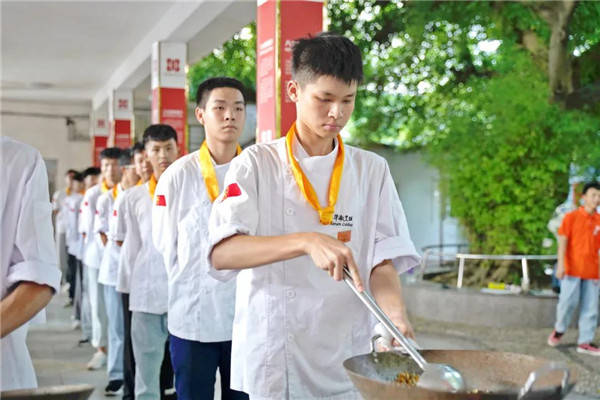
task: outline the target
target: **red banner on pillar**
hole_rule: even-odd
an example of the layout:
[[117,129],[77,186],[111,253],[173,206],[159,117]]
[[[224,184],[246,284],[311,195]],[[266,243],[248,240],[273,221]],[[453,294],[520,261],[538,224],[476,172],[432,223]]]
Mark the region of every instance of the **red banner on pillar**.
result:
[[131,129],[131,120],[125,120],[117,119],[113,121],[114,137],[114,146],[124,149],[131,147],[131,138],[132,134]]
[[93,165],[97,167],[100,167],[100,154],[106,147],[107,149],[107,143],[108,137],[106,136],[94,136],[93,139]]
[[187,101],[185,89],[175,88],[159,87],[152,90],[152,123],[156,123],[167,124],[174,128],[177,133],[177,140],[181,155],[187,153]]
[[321,32],[323,27],[323,1],[313,0],[263,0],[258,3],[257,17],[257,142],[265,142],[285,135],[296,117],[295,105],[289,98],[287,94],[287,84],[291,79],[291,63],[293,43],[296,39]]
[[188,150],[187,104],[186,79],[187,47],[186,43],[162,42],[154,42],[152,50],[152,75],[151,79],[152,95],[152,110],[151,114],[152,122],[171,125],[177,133],[177,139],[180,155],[187,154]]

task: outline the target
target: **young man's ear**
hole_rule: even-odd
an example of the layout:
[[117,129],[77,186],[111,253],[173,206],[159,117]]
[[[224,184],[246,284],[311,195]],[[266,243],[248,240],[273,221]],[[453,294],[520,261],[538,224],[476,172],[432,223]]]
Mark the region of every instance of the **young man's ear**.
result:
[[287,85],[287,92],[289,97],[293,102],[297,102],[299,94],[300,86],[298,82],[294,80],[290,80]]
[[198,122],[202,125],[204,125],[203,117],[204,111],[205,110],[199,107],[196,107],[195,110],[195,115]]

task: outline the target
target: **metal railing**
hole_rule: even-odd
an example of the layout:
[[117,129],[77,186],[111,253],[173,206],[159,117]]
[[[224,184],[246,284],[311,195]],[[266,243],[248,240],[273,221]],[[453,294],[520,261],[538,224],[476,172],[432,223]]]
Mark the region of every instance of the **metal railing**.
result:
[[495,255],[473,254],[465,254],[459,253],[455,255],[459,262],[459,266],[457,284],[457,288],[461,288],[463,283],[465,260],[520,260],[522,268],[522,276],[521,287],[525,292],[529,290],[530,281],[529,277],[528,260],[544,260],[548,261],[557,259],[557,255]]
[[[421,260],[421,264],[418,273],[418,279],[422,280],[425,273],[432,273],[431,268],[427,268],[431,265],[437,266],[437,270],[433,268],[433,272],[445,272],[456,268],[444,268],[444,264],[456,263],[456,254],[462,251],[468,250],[468,244],[464,243],[458,243],[456,244],[438,244],[425,246],[421,248],[423,252]],[[456,249],[454,251],[444,251],[450,248]]]

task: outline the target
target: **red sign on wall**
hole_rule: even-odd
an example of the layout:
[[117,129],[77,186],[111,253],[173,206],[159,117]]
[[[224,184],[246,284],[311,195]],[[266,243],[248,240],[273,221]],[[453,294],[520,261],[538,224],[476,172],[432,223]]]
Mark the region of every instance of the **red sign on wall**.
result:
[[100,154],[106,147],[107,149],[107,143],[108,137],[106,136],[94,136],[93,139],[93,152],[92,157],[93,161],[93,165],[97,167],[100,167]]
[[123,149],[131,147],[131,135],[132,137],[131,128],[131,120],[124,120],[118,119],[113,121],[114,135],[114,146]]
[[287,94],[287,84],[291,79],[291,63],[293,42],[297,39],[322,32],[323,24],[323,2],[312,0],[265,0],[259,3],[257,15],[257,142],[269,141],[285,135],[296,117],[295,105],[289,98]]
[[177,141],[180,153],[182,155],[187,153],[187,106],[185,89],[159,87],[152,90],[152,123],[156,123],[167,124],[174,128],[177,133]]

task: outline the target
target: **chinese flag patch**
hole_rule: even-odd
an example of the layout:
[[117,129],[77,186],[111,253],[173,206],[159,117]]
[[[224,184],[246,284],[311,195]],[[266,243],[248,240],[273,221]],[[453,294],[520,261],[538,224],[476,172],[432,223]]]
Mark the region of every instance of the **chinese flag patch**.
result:
[[224,192],[224,195],[222,201],[223,201],[228,198],[232,197],[236,197],[241,195],[241,190],[238,185],[237,183],[233,183],[229,185],[228,185]]
[[343,242],[347,242],[351,241],[351,230],[346,230],[348,231],[341,231],[337,233],[337,239]]
[[166,199],[164,195],[157,195],[156,206],[161,206],[166,207]]
[[117,211],[115,208],[113,211],[113,216],[116,217],[117,217]]

